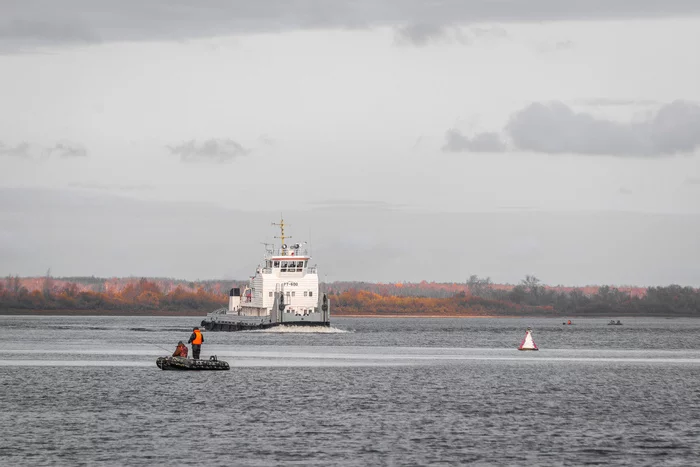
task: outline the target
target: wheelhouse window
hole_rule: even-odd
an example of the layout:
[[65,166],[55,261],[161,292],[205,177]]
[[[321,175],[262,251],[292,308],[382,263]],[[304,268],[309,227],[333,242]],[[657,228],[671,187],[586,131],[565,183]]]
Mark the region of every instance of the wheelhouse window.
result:
[[304,295],[305,297],[308,296],[308,291],[304,291]]
[[292,291],[291,294],[292,297],[296,296],[295,295],[295,291]]
[[280,272],[303,272],[303,268],[305,267],[306,261],[299,260],[301,261],[280,261]]
[[269,293],[269,297],[273,297],[273,293],[271,290]]
[[309,297],[312,297],[313,296],[313,292],[311,291],[309,291]]
[[280,261],[277,260],[273,262],[273,267],[278,268],[280,267]]

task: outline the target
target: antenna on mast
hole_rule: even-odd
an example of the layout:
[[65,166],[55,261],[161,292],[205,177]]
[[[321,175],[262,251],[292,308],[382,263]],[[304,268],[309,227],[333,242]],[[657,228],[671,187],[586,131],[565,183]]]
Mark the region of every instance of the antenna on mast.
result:
[[280,223],[273,223],[270,225],[275,226],[279,226],[281,231],[281,235],[278,237],[276,236],[273,238],[277,238],[281,239],[282,249],[286,249],[285,239],[289,238],[293,238],[290,236],[285,236],[284,227],[289,224],[285,224],[281,213],[281,218]]

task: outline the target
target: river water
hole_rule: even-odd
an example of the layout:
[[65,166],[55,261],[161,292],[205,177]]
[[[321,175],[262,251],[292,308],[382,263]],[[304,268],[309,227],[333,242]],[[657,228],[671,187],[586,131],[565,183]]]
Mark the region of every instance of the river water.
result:
[[[564,326],[561,319],[508,318],[442,319],[417,318],[393,319],[333,318],[330,330],[288,329],[233,333],[206,333],[201,358],[215,355],[231,364],[231,372],[170,372],[158,370],[154,359],[172,352],[178,340],[186,341],[201,317],[52,317],[0,316],[0,465],[231,465],[254,466],[287,465],[319,466],[420,465],[699,465],[700,449],[700,319],[626,318],[622,326],[607,326],[608,319],[578,319]],[[516,350],[529,325],[540,352],[520,352]]]

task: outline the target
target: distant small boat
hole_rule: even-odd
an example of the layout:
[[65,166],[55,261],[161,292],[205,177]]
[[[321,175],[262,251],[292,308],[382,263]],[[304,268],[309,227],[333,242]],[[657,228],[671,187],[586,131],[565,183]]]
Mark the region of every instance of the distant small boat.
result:
[[218,360],[216,356],[212,356],[209,360],[192,359],[181,357],[159,357],[156,362],[157,366],[163,370],[188,371],[200,371],[204,370],[215,371],[222,371],[229,370],[230,366],[227,362]]
[[611,321],[607,324],[610,325],[622,325],[621,321],[619,319],[616,323],[614,320],[609,320]]
[[527,327],[526,334],[519,347],[518,350],[532,350],[536,351],[539,350],[532,337],[532,332],[530,328]]
[[572,325],[572,324],[571,320],[566,321],[568,322],[561,323],[564,325]]

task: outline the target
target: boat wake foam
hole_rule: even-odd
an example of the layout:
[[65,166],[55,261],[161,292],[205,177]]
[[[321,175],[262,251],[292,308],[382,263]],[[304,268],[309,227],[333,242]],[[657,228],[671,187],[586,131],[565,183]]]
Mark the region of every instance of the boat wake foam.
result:
[[281,325],[270,328],[244,331],[241,332],[262,333],[290,333],[295,334],[299,333],[306,334],[327,334],[348,333],[353,331],[345,330],[333,327],[315,326],[289,326]]

